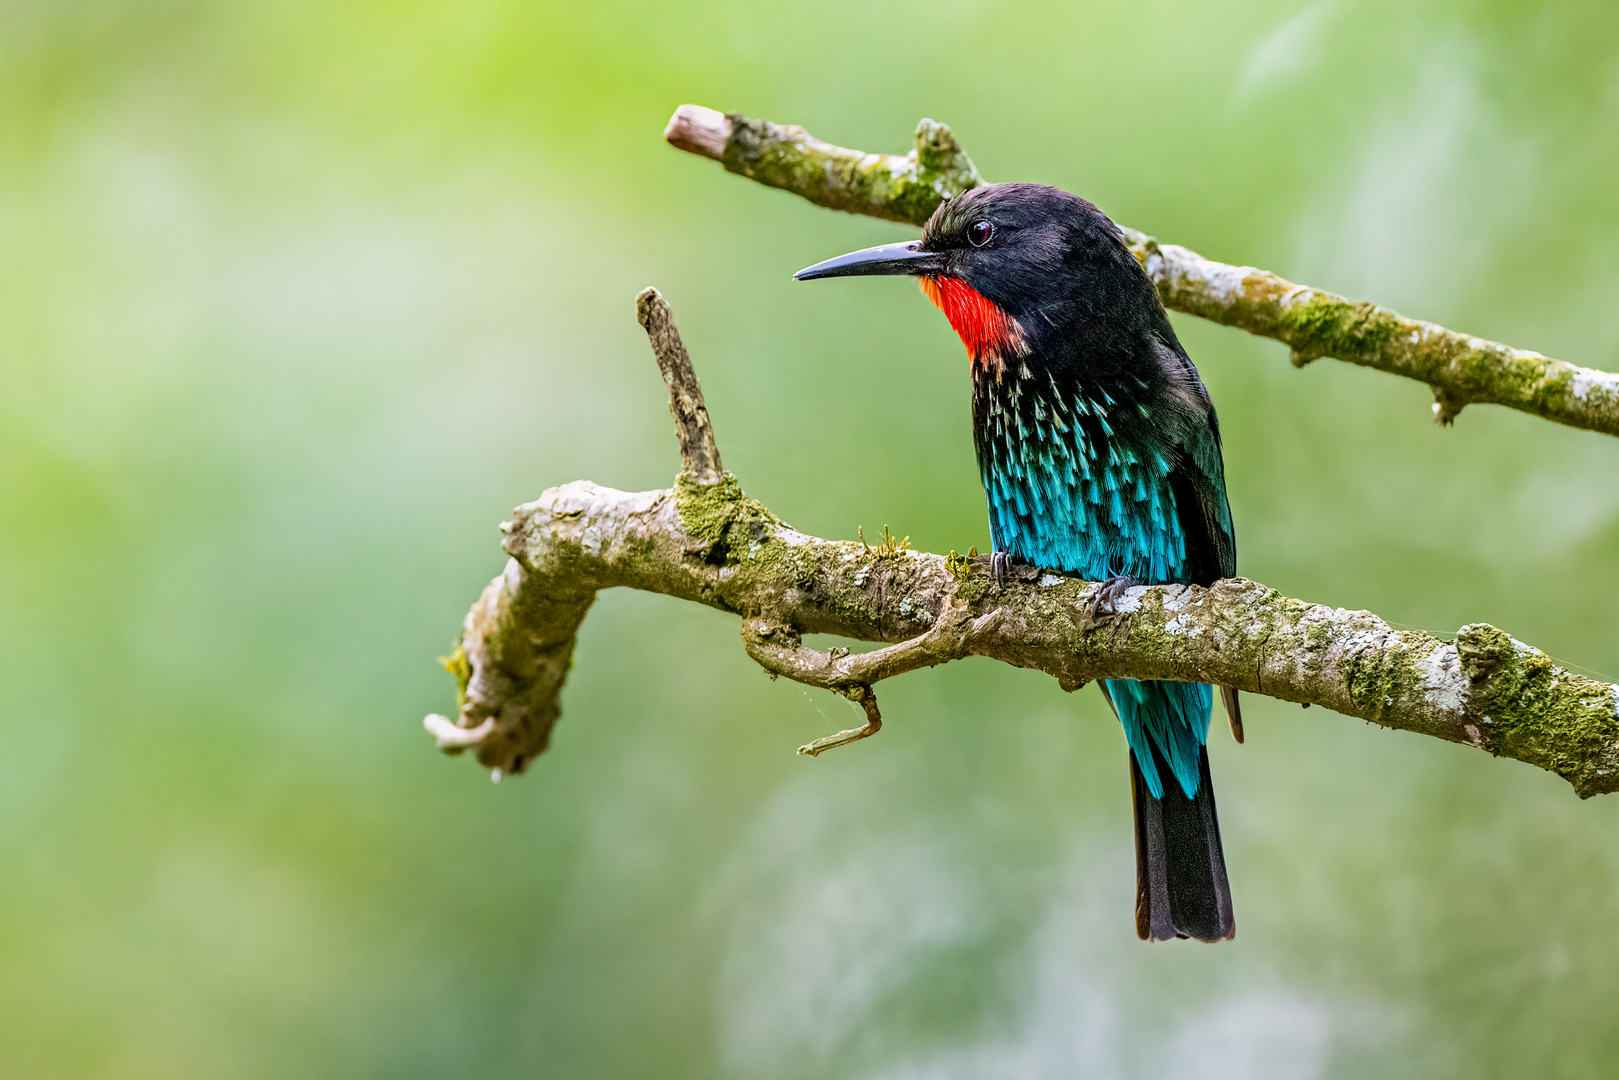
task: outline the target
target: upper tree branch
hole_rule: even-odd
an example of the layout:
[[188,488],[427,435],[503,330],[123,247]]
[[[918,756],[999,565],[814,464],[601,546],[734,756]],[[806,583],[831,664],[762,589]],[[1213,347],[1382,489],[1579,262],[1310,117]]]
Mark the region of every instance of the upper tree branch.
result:
[[[672,489],[628,494],[581,481],[549,490],[502,526],[509,561],[466,616],[460,648],[445,662],[461,684],[459,717],[428,716],[426,725],[447,752],[474,748],[480,762],[499,773],[520,771],[548,744],[579,626],[599,590],[624,586],[695,602],[741,616],[745,649],[769,672],[841,693],[864,706],[867,724],[802,748],[810,753],[869,735],[881,724],[873,684],[898,674],[977,655],[1052,674],[1069,691],[1099,677],[1199,681],[1308,704],[1513,757],[1564,776],[1582,797],[1619,789],[1619,688],[1572,672],[1492,626],[1474,623],[1449,644],[1420,631],[1396,631],[1372,614],[1309,604],[1245,579],[1226,579],[1209,588],[1177,585],[1133,588],[1117,606],[1119,614],[1097,622],[1089,615],[1093,583],[1028,568],[997,584],[986,559],[918,553],[899,545],[825,540],[798,533],[743,492],[733,476],[701,474],[703,461],[717,471],[719,459],[697,383],[661,297],[650,291],[638,298],[638,310],[669,383],[685,470]],[[887,644],[866,654],[808,648],[801,637],[816,633]]]
[[[1266,271],[1216,262],[1126,227],[1126,241],[1154,281],[1166,307],[1284,342],[1297,365],[1328,356],[1424,382],[1434,390],[1434,417],[1447,425],[1469,403],[1499,404],[1575,427],[1619,436],[1619,375],[1582,367],[1402,316],[1385,308],[1294,283]],[[728,170],[837,210],[922,225],[940,201],[984,182],[947,127],[926,119],[917,128],[917,147],[906,156],[870,154],[829,145],[798,128],[686,104],[674,113],[665,136],[676,147],[722,162]]]

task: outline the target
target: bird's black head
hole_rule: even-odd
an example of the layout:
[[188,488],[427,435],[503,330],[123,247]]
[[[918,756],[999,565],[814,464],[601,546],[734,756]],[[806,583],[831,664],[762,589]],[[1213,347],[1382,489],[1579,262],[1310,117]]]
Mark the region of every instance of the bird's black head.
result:
[[1026,353],[1060,330],[1067,339],[1141,331],[1162,316],[1153,287],[1123,243],[1119,228],[1090,202],[1051,186],[1017,183],[979,186],[941,204],[927,223],[921,240],[867,249],[822,262],[797,273],[796,279],[864,275],[910,275],[920,277],[924,291],[945,313],[975,358],[987,351],[1010,348]]

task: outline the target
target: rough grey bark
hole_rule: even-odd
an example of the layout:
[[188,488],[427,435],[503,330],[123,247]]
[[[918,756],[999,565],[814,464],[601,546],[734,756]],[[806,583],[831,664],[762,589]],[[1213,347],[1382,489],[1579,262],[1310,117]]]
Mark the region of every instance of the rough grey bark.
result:
[[[867,724],[799,748],[810,755],[870,735],[882,725],[873,685],[886,678],[977,654],[1048,673],[1069,691],[1099,677],[1204,681],[1334,711],[1526,761],[1566,778],[1582,797],[1619,789],[1619,687],[1577,675],[1495,627],[1473,623],[1449,643],[1419,631],[1396,631],[1372,614],[1306,603],[1242,578],[1222,580],[1211,587],[1151,586],[1130,589],[1111,616],[1092,617],[1094,584],[1025,566],[997,583],[985,557],[919,553],[889,540],[878,546],[801,535],[743,492],[733,476],[716,473],[719,457],[691,363],[665,363],[685,354],[661,297],[649,289],[637,302],[667,380],[685,469],[671,489],[628,493],[581,481],[550,489],[502,526],[508,563],[467,615],[460,645],[446,663],[461,687],[458,718],[430,715],[424,724],[448,753],[469,749],[497,775],[522,771],[548,744],[580,624],[599,590],[623,586],[700,603],[740,616],[744,648],[767,672],[843,694],[865,707]],[[810,649],[801,640],[811,632],[886,644],[870,653]]]
[[[1619,436],[1619,375],[1571,364],[1403,316],[1382,307],[1300,285],[1263,270],[1214,262],[1188,250],[1125,227],[1126,242],[1153,280],[1166,307],[1286,343],[1297,366],[1326,356],[1425,382],[1434,391],[1434,419],[1448,426],[1469,403],[1499,404],[1575,427]],[[799,128],[685,104],[674,115],[665,133],[669,143],[723,163],[727,170],[837,210],[921,225],[942,200],[984,182],[946,125],[925,118],[916,129],[916,148],[905,156],[864,153],[827,144]]]

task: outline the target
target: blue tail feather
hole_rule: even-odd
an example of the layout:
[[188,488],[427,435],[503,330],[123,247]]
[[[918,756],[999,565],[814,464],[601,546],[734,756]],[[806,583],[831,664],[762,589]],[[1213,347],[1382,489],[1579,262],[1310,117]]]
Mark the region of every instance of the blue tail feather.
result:
[[1163,783],[1151,747],[1156,746],[1188,800],[1196,796],[1200,782],[1199,756],[1206,739],[1212,707],[1212,688],[1206,684],[1158,681],[1107,680],[1107,686],[1142,776],[1153,798],[1162,799]]

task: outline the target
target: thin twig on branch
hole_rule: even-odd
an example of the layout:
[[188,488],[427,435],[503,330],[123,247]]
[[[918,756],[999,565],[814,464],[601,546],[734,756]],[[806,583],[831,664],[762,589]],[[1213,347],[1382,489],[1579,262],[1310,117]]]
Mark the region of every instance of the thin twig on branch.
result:
[[[974,655],[1049,673],[1068,691],[1100,677],[1200,681],[1332,710],[1528,762],[1566,778],[1582,797],[1619,790],[1619,687],[1580,676],[1493,626],[1469,624],[1449,643],[1419,631],[1396,631],[1372,614],[1305,603],[1243,578],[1225,579],[1208,588],[1176,585],[1131,588],[1103,620],[1090,615],[1094,584],[1025,566],[998,583],[986,557],[946,556],[801,535],[743,492],[729,473],[705,482],[700,465],[720,463],[700,390],[663,299],[651,290],[638,297],[638,310],[670,387],[684,469],[672,489],[627,493],[580,481],[549,490],[501,527],[509,561],[466,616],[460,646],[445,663],[461,685],[459,717],[428,716],[424,725],[449,754],[469,749],[497,775],[520,772],[548,745],[580,623],[600,589],[626,587],[696,602],[741,616],[744,648],[768,673],[840,693],[863,706],[867,724],[800,748],[809,755],[871,735],[882,725],[873,687],[883,679]],[[807,648],[801,638],[814,632],[886,645],[867,653]]]
[[[1382,307],[1296,284],[1264,270],[1215,262],[1187,249],[1125,227],[1126,242],[1153,280],[1166,307],[1286,343],[1297,367],[1326,356],[1428,383],[1434,394],[1433,413],[1439,423],[1449,425],[1468,403],[1499,404],[1577,428],[1619,436],[1619,375],[1571,364],[1403,316]],[[906,156],[871,154],[830,145],[798,128],[686,104],[675,112],[665,137],[678,148],[721,162],[727,170],[836,210],[922,225],[941,201],[984,182],[946,125],[925,118],[916,129],[916,148]]]
[[723,477],[723,469],[711,423],[691,361],[677,330],[671,308],[655,288],[646,288],[636,298],[638,320],[647,334],[661,373],[670,394],[670,411],[676,422],[676,433],[685,474],[699,484],[719,483]]

